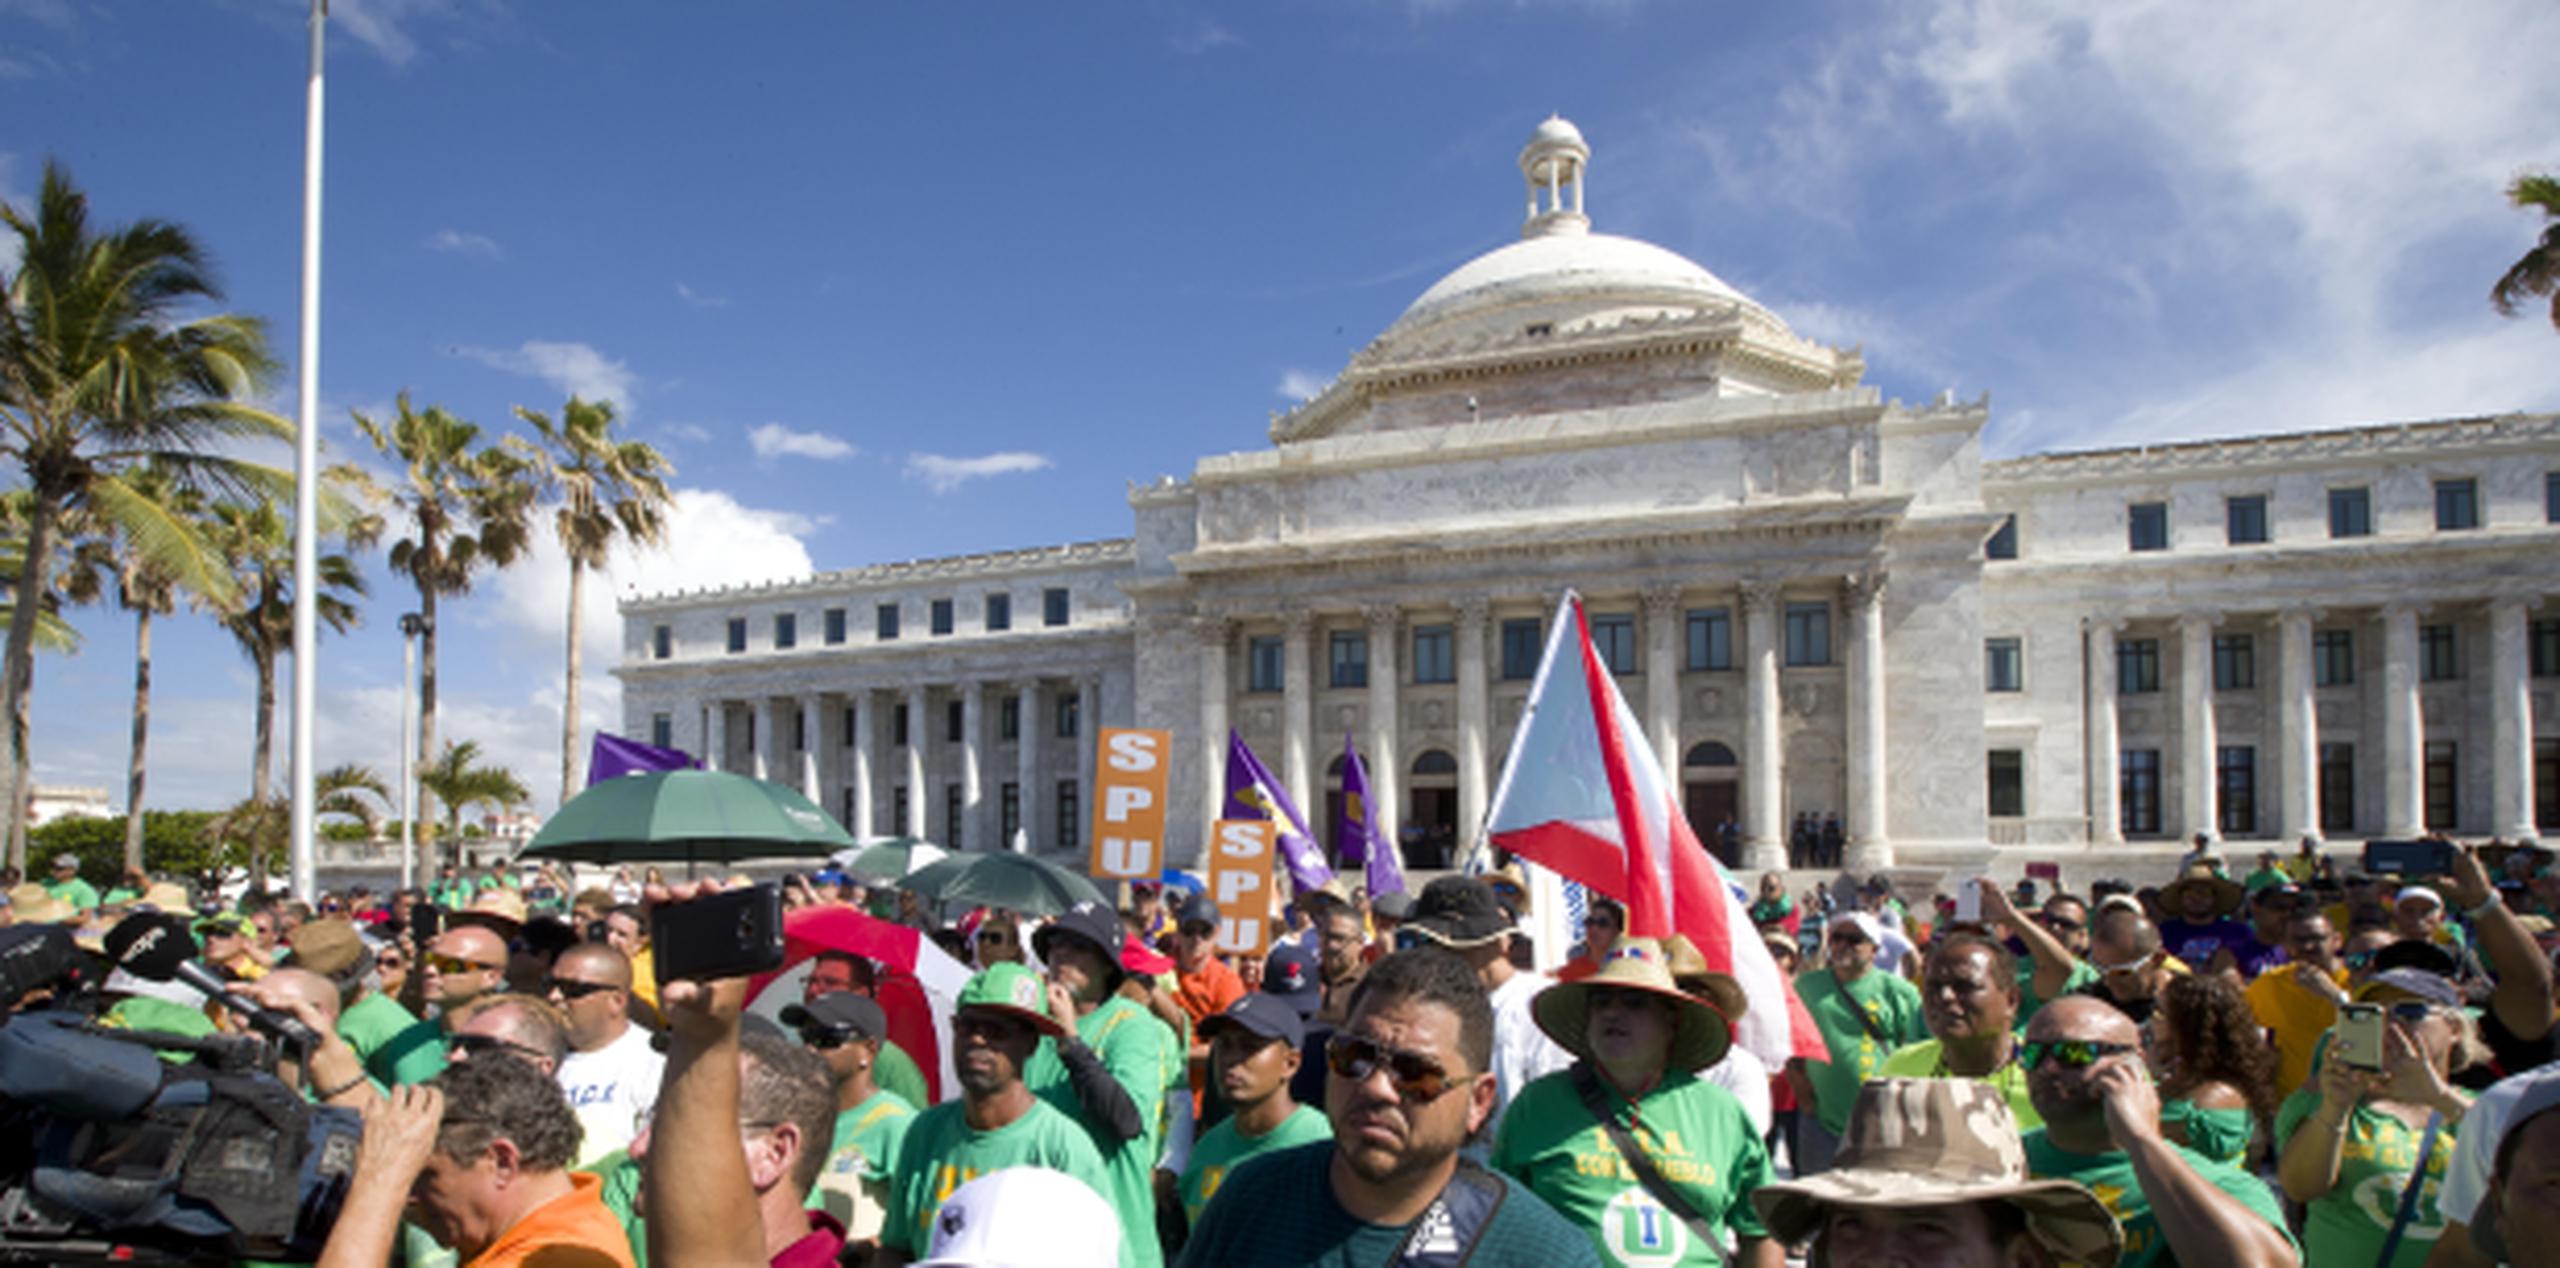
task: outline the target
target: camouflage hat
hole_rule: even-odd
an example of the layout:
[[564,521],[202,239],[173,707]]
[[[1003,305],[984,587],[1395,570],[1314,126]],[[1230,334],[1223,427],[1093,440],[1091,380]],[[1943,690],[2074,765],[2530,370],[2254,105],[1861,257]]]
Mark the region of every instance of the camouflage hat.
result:
[[1845,1206],[1901,1209],[1992,1200],[2008,1202],[2023,1214],[2029,1234],[2058,1259],[2103,1268],[2117,1264],[2123,1245],[2122,1227],[2089,1188],[2067,1180],[2032,1181],[2016,1123],[2000,1091],[1972,1079],[1877,1079],[1863,1085],[1830,1170],[1809,1178],[1765,1184],[1752,1194],[1753,1205],[1773,1238],[1795,1244],[1818,1232],[1828,1211]]

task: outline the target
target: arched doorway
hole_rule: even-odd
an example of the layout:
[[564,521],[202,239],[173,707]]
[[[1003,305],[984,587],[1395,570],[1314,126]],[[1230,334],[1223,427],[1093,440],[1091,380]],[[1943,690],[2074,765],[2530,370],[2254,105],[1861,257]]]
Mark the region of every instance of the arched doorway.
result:
[[1703,741],[1689,748],[1683,760],[1684,805],[1690,827],[1699,841],[1729,869],[1740,867],[1738,816],[1738,760],[1732,749],[1719,741]]
[[1402,829],[1402,851],[1407,868],[1447,868],[1458,840],[1457,803],[1458,766],[1452,754],[1433,748],[1417,756],[1410,769],[1408,801],[1410,808]]

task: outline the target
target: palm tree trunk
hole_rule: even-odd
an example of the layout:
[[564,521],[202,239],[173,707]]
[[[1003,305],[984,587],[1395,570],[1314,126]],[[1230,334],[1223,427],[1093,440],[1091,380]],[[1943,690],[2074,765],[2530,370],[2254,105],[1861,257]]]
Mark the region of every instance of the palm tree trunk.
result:
[[273,726],[276,700],[276,651],[268,647],[260,647],[255,656],[257,681],[250,797],[254,799],[267,797],[271,779]]
[[143,868],[144,801],[151,672],[151,609],[146,605],[136,609],[136,670],[131,723],[131,739],[128,780],[128,809],[124,848],[124,866],[129,872]]
[[43,573],[47,567],[56,507],[52,496],[40,492],[31,500],[24,556],[16,587],[15,602],[4,651],[0,653],[0,714],[8,720],[11,775],[5,813],[6,865],[25,875],[26,817],[28,802],[28,697],[31,691],[34,629],[40,610]]
[[580,730],[581,610],[584,571],[582,561],[573,555],[570,561],[566,659],[566,677],[564,697],[560,803],[565,804],[577,790],[577,744]]
[[[433,762],[437,691],[437,593],[432,585],[420,582],[420,612],[423,622],[420,674],[417,763]],[[427,828],[419,833],[422,877],[434,877],[440,874],[442,845],[432,828],[436,822],[433,794],[421,784],[416,797],[415,819]]]

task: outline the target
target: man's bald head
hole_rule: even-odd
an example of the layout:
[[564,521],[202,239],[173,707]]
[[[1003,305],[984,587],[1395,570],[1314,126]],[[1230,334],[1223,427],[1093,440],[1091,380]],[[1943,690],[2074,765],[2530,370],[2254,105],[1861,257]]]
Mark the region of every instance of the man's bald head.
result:
[[432,945],[438,953],[490,966],[503,967],[507,960],[508,948],[506,942],[492,930],[480,925],[460,925],[441,933]]
[[2141,913],[2118,907],[2112,907],[2103,911],[2092,929],[2091,957],[2101,965],[2123,965],[2160,952],[2162,944],[2158,927]]
[[291,1012],[294,1002],[307,1003],[333,1027],[340,1014],[340,992],[327,977],[305,969],[286,967],[274,969],[243,990],[268,1008]]
[[2029,1023],[2027,1035],[2029,1042],[2054,1042],[2072,1040],[2139,1044],[2140,1030],[2125,1013],[2104,1001],[2084,996],[2065,996],[2043,1006]]
[[612,945],[601,943],[582,943],[561,953],[554,966],[554,976],[573,976],[581,981],[605,983],[626,990],[633,984],[630,960]]

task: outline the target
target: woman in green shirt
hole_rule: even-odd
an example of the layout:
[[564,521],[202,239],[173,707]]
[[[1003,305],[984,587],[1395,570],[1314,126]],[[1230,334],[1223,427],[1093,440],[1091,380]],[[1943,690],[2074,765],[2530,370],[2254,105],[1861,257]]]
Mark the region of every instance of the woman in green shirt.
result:
[[2210,1158],[2244,1168],[2256,1128],[2273,1120],[2277,1055],[2241,991],[2221,975],[2182,975],[2170,979],[2146,1028],[2146,1043],[2162,1103],[2161,1128],[2168,1138]]
[[[2426,1262],[2446,1223],[2437,1196],[2469,1098],[2447,1080],[2473,1046],[2454,986],[2435,975],[2406,967],[2375,975],[2358,999],[2388,1006],[2381,1071],[2363,1070],[2333,1059],[2334,1044],[2326,1051],[2312,1085],[2287,1098],[2275,1127],[2282,1148],[2279,1176],[2287,1196],[2306,1205],[2306,1263],[2323,1264],[2377,1264],[2395,1223],[2403,1228],[2388,1268],[2416,1268]],[[2405,1223],[2399,1218],[2413,1177],[2420,1177]]]

